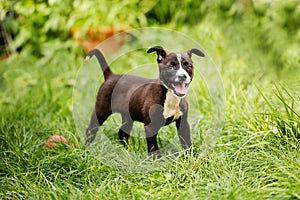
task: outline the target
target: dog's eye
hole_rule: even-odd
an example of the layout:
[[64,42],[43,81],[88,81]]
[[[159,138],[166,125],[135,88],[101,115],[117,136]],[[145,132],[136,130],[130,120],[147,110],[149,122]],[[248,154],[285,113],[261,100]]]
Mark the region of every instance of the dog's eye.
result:
[[193,66],[191,66],[193,65],[188,62],[186,60],[184,63],[183,61],[183,65],[188,69],[192,69]]
[[170,62],[169,64],[169,68],[172,69],[176,67],[176,62]]
[[189,62],[185,61],[184,60],[183,65],[186,67],[192,66],[191,65]]

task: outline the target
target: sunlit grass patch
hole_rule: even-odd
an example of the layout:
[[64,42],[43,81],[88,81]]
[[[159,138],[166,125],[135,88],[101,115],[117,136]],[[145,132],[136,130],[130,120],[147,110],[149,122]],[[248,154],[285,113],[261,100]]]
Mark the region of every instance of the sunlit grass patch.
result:
[[275,134],[281,137],[297,140],[300,139],[300,115],[299,94],[296,92],[291,93],[286,87],[282,86],[276,85],[274,92],[274,97],[276,101],[277,99],[277,104],[274,104],[274,99],[270,100],[265,96],[263,95],[265,101],[269,109],[266,113],[264,113],[266,119],[268,119],[269,126]]

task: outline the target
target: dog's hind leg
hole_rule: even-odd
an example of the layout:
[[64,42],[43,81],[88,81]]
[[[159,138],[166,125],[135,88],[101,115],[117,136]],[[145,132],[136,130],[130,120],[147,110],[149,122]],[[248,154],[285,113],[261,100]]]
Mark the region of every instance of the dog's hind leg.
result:
[[133,124],[133,122],[130,116],[128,116],[122,115],[122,125],[118,133],[119,137],[121,143],[125,146],[128,141]]
[[96,113],[96,111],[95,110],[92,114],[89,126],[88,127],[86,130],[86,145],[87,145],[94,141],[95,138],[98,130],[98,127],[102,125],[106,119],[110,116],[111,112],[102,112]]

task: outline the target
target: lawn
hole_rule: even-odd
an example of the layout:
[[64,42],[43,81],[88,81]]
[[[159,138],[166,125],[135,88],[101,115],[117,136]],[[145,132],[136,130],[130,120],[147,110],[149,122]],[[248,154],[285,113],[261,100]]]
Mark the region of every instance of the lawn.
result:
[[[266,11],[263,4],[257,6],[254,13],[239,12],[235,2],[228,9],[224,0],[216,6],[210,8],[218,13],[201,11],[203,18],[197,23],[179,14],[170,21],[162,22],[164,9],[151,10],[151,16],[156,16],[155,24],[148,19],[147,25],[165,30],[175,30],[199,44],[208,56],[202,60],[195,57],[195,65],[197,69],[188,98],[190,108],[189,122],[191,126],[193,145],[187,153],[180,150],[174,125],[162,129],[159,134],[159,145],[164,150],[162,159],[154,160],[147,157],[143,126],[137,122],[132,132],[133,136],[125,149],[118,142],[117,132],[120,125],[120,116],[113,115],[98,132],[96,144],[89,148],[84,146],[83,131],[86,125],[97,87],[103,81],[96,60],[84,61],[85,53],[72,38],[51,38],[37,46],[33,40],[26,38],[28,44],[22,43],[22,51],[13,54],[0,62],[0,198],[5,199],[300,199],[300,41],[299,22],[300,4],[274,4]],[[131,73],[146,77],[156,77],[158,70],[155,65],[155,55],[149,55],[145,53],[147,46],[125,54],[113,59],[113,52],[108,56],[112,62],[111,67],[115,73]],[[76,145],[59,143],[54,149],[46,149],[45,144],[48,138],[55,134],[62,135]],[[168,41],[161,41],[167,49],[176,48],[180,49],[195,48],[180,40],[174,40],[180,44],[173,43],[168,46]],[[89,87],[77,88],[81,77],[90,82]],[[215,101],[215,94],[221,95],[221,102]],[[202,8],[213,6],[204,1]],[[214,86],[221,90],[214,94]],[[80,97],[87,97],[85,105]],[[161,37],[174,41],[165,34]]]

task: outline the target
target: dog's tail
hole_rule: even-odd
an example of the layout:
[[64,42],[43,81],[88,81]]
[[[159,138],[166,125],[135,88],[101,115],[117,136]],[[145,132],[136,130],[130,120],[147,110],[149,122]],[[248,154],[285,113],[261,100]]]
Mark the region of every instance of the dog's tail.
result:
[[109,67],[102,53],[99,49],[92,49],[94,50],[90,51],[86,57],[86,61],[87,60],[91,59],[93,56],[97,56],[96,57],[100,65],[104,75],[105,81],[112,73],[112,72]]

